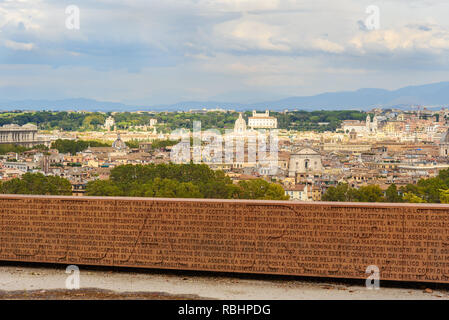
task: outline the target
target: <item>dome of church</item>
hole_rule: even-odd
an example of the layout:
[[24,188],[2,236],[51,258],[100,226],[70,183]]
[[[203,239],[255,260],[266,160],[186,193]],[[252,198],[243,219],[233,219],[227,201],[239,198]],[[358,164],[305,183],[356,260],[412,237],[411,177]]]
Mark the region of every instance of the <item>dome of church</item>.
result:
[[350,139],[353,140],[357,139],[357,131],[356,133],[355,129],[352,129],[350,133]]
[[29,123],[22,126],[24,127],[21,128],[34,129],[32,130],[37,130],[37,126],[33,124]]
[[118,134],[117,139],[113,142],[112,147],[117,150],[123,150],[127,149],[127,147],[126,143],[122,140],[121,139],[120,134]]
[[236,120],[234,128],[234,132],[238,133],[242,133],[246,132],[247,128],[246,126],[246,122],[243,118],[242,113],[239,113],[239,118]]

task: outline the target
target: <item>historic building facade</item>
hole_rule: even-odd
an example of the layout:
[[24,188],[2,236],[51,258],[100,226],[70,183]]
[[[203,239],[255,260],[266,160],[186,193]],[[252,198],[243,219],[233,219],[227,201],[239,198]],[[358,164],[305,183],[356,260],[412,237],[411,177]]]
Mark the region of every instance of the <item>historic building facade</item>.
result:
[[37,136],[37,126],[32,124],[28,124],[21,126],[14,124],[8,124],[0,127],[0,144],[10,144],[21,145],[27,147],[32,147],[41,144],[47,144],[47,141],[40,140]]
[[290,155],[289,174],[290,177],[294,177],[298,174],[315,173],[321,173],[323,169],[321,158],[321,155],[316,151],[311,148],[305,148]]
[[115,121],[113,117],[111,116],[109,116],[105,121],[104,128],[109,131],[112,131],[115,126]]
[[379,128],[379,120],[377,116],[374,116],[373,120],[371,122],[371,117],[368,115],[365,122],[357,120],[346,120],[342,121],[342,127],[343,132],[349,134],[352,132],[354,132],[361,135],[370,134],[378,132]]
[[248,118],[248,126],[252,129],[276,129],[277,127],[277,118],[273,117],[271,117],[268,110],[265,113],[259,114],[255,111],[253,111],[253,116]]

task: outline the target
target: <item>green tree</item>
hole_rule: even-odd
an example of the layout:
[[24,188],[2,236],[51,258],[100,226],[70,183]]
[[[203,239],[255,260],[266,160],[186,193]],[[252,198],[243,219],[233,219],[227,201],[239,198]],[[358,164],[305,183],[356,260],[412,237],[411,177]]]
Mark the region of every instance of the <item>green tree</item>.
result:
[[93,130],[100,126],[104,124],[105,120],[105,116],[100,114],[93,114],[86,116],[83,121],[83,125],[84,129],[91,130]]
[[422,179],[418,181],[418,189],[419,187],[421,197],[427,201],[425,202],[434,203],[439,203],[440,201],[440,189],[447,189],[448,187],[444,181],[439,177],[435,177],[435,178],[426,179]]
[[133,149],[139,148],[139,141],[137,140],[131,140],[124,143],[130,148],[135,148]]
[[45,176],[40,173],[26,173],[20,178],[13,179],[9,181],[2,183],[0,187],[0,192],[4,194],[20,194],[43,195],[72,195],[72,188],[70,182],[66,179],[60,177],[54,176]]
[[409,193],[405,193],[403,197],[404,201],[404,202],[411,203],[426,203],[427,201],[416,195],[411,192],[407,192]]
[[270,183],[262,179],[254,179],[256,180],[239,181],[238,186],[240,187],[239,198],[242,199],[248,199],[271,200],[287,200],[290,198],[284,194],[285,192],[282,186],[272,183]]
[[400,195],[399,194],[397,187],[395,184],[391,184],[387,189],[385,193],[385,201],[391,203],[396,203],[403,202],[402,196]]
[[350,187],[347,183],[342,183],[334,187],[330,187],[323,196],[322,199],[323,201],[344,202],[383,202],[385,199],[383,195],[383,192],[379,186],[375,185],[364,186],[357,189]]
[[86,194],[89,196],[121,196],[122,194],[121,189],[116,185],[110,181],[106,180],[95,180],[97,181],[92,181],[87,183],[86,190]]
[[448,204],[449,202],[449,189],[443,190],[442,188],[440,191],[440,197],[441,203],[446,204]]
[[56,149],[61,153],[69,153],[73,155],[74,155],[79,152],[81,152],[89,148],[89,146],[92,147],[109,147],[112,145],[110,144],[92,140],[88,141],[80,140],[76,141],[72,140],[66,140],[58,139],[52,143],[51,148]]
[[179,143],[179,140],[154,140],[151,144],[151,148],[152,150],[161,149],[171,146],[173,146]]
[[328,188],[328,189],[324,194],[322,198],[323,201],[340,202],[346,202],[357,201],[358,197],[358,193],[356,189],[352,188],[346,183],[339,183],[337,186]]
[[19,145],[9,144],[1,144],[0,147],[0,155],[3,155],[11,152],[16,153],[22,153],[30,149]]
[[168,179],[164,179],[156,178],[153,184],[153,190],[155,190],[155,197],[174,198],[202,198],[204,197],[197,186],[190,182],[186,183],[185,182],[181,183],[175,180]]
[[381,188],[379,186],[375,185],[367,185],[369,186],[364,186],[360,187],[357,191],[357,195],[356,200],[358,202],[382,202],[384,201],[383,192]]
[[267,191],[264,198],[266,200],[289,200],[289,196],[286,195],[285,192],[284,188],[280,185],[276,183],[270,183]]
[[259,179],[257,180],[243,181],[236,185],[221,171],[215,171],[203,164],[170,164],[130,165],[122,165],[111,170],[110,180],[89,182],[87,186],[87,194],[94,196],[115,196],[120,195],[124,196],[147,197],[186,198],[246,199],[287,200],[282,186]]

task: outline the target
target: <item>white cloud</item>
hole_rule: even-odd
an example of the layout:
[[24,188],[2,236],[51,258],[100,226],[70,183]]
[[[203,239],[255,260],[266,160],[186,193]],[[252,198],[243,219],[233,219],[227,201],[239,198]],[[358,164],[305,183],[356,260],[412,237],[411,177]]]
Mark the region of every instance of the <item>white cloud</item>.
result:
[[286,52],[290,50],[287,39],[282,36],[280,27],[269,25],[256,21],[244,18],[239,20],[227,22],[220,24],[215,27],[215,36],[221,37],[225,41],[223,45],[227,47],[227,49],[240,49],[278,51]]
[[17,42],[9,40],[6,40],[5,42],[5,46],[13,50],[30,51],[34,49],[35,47],[36,46],[32,43],[27,43]]
[[45,19],[45,11],[41,10],[42,0],[8,0],[0,4],[0,29],[8,25],[15,26],[23,26],[27,30],[39,30],[40,28],[38,21]]
[[[119,0],[75,1],[81,10],[81,30],[76,32],[65,29],[65,5],[71,1],[49,0],[0,0],[0,45],[4,46],[0,53],[11,69],[34,65],[27,74],[11,72],[5,83],[0,83],[0,93],[13,80],[19,96],[26,92],[30,95],[55,92],[69,96],[82,96],[106,100],[144,101],[162,103],[186,99],[206,99],[219,95],[224,100],[235,100],[234,91],[255,93],[256,97],[312,94],[324,91],[349,90],[364,87],[404,86],[413,81],[449,80],[449,59],[445,58],[449,49],[449,0],[338,0]],[[380,8],[381,30],[367,32],[359,29],[357,22],[366,20],[366,5],[377,4]],[[28,54],[15,54],[8,50],[28,50]]]
[[260,10],[273,10],[279,8],[282,1],[280,0],[210,0],[205,2],[207,2],[209,6],[214,6],[219,8],[223,10],[224,9],[232,11],[237,11]]
[[311,42],[311,47],[320,51],[331,53],[343,53],[345,50],[344,46],[341,45],[337,43],[332,42],[326,39],[316,39]]
[[362,52],[377,51],[387,50],[392,52],[399,51],[407,51],[422,50],[427,51],[430,53],[441,53],[442,50],[449,50],[449,31],[436,26],[424,27],[414,26],[412,27],[405,27],[397,29],[376,30],[359,34],[353,38],[350,42],[356,48]]

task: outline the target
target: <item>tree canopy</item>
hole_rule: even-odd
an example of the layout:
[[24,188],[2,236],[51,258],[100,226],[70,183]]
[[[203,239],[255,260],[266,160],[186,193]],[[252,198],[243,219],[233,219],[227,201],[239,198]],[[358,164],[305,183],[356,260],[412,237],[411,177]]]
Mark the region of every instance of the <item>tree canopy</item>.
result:
[[390,185],[388,189],[384,192],[377,186],[373,185],[360,187],[359,189],[349,187],[349,184],[340,184],[335,187],[329,188],[323,196],[322,199],[326,201],[371,202],[387,202],[396,203],[400,202],[415,203],[449,203],[449,169],[439,171],[438,176],[426,179],[420,179],[417,184],[409,184],[398,189],[395,184]]
[[111,169],[110,180],[100,180],[89,182],[87,186],[87,194],[91,196],[123,196],[146,197],[189,198],[242,199],[269,199],[286,200],[282,186],[259,179],[248,181],[242,181],[237,184],[233,184],[232,180],[221,171],[214,171],[204,164],[170,164],[130,165],[124,165]]
[[322,199],[324,201],[347,202],[402,202],[402,197],[400,197],[395,185],[392,185],[389,189],[385,194],[379,186],[375,185],[370,185],[361,187],[358,189],[352,188],[347,184],[340,184],[335,187],[330,187],[323,196]]
[[74,155],[79,152],[83,151],[89,148],[89,146],[92,147],[109,147],[112,145],[110,144],[92,140],[90,141],[80,140],[74,141],[76,140],[68,140],[58,139],[52,143],[51,148],[56,149],[61,153],[69,153],[73,155]]
[[[148,125],[151,119],[157,119],[159,128],[167,132],[181,128],[192,130],[194,121],[200,121],[203,130],[212,129],[233,129],[238,113],[233,111],[200,113],[180,112],[160,112],[156,113],[144,112],[137,113],[127,112],[114,113],[114,118],[118,129],[129,129],[134,126],[143,125]],[[105,119],[112,113],[88,112],[66,112],[38,111],[34,112],[28,111],[17,111],[13,112],[0,112],[0,125],[12,123],[22,125],[29,123],[35,123],[40,129],[47,130],[58,129],[69,131],[104,130],[103,126]],[[365,112],[349,110],[337,111],[326,111],[294,111],[286,113],[276,112],[271,112],[271,116],[278,118],[278,128],[303,131],[307,130],[324,131],[334,131],[341,126],[341,120],[363,120],[367,117]],[[252,112],[245,112],[245,118],[251,116]]]
[[46,176],[40,173],[25,173],[21,178],[17,178],[4,182],[0,184],[0,193],[5,194],[14,194],[37,195],[72,195],[72,188],[70,182],[66,179],[55,176]]

